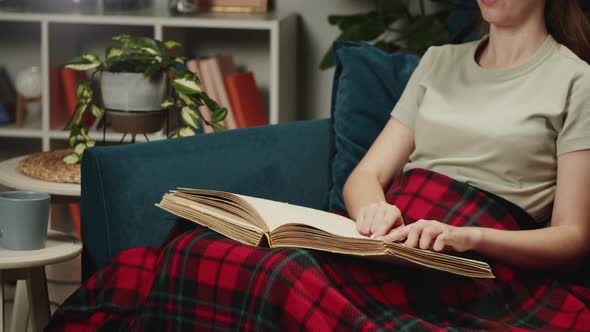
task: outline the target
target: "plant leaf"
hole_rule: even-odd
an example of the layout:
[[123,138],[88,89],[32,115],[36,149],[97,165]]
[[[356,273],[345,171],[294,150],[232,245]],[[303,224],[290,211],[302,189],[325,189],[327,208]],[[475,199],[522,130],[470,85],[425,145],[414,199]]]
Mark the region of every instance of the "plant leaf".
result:
[[176,91],[180,93],[183,93],[187,95],[202,93],[202,90],[198,83],[196,79],[190,78],[180,78],[173,81],[173,85]]
[[194,98],[185,94],[181,92],[178,93],[178,98],[187,106],[191,106],[195,105],[195,103]]
[[172,97],[168,96],[165,101],[161,103],[160,108],[163,109],[169,109],[176,105],[176,102]]
[[84,71],[94,69],[98,67],[102,64],[100,60],[95,55],[91,54],[85,54],[83,55],[74,57],[67,62],[65,66],[67,68],[80,71]]
[[189,127],[195,129],[199,129],[200,127],[200,121],[199,117],[195,112],[194,110],[187,106],[184,106],[181,111],[181,118],[184,124]]
[[80,156],[82,156],[83,153],[87,146],[86,144],[81,142],[76,145],[74,149],[74,153],[75,153]]
[[228,109],[224,107],[222,108],[218,108],[213,111],[211,118],[211,122],[213,123],[217,123],[223,121],[226,117],[228,113]]
[[80,130],[80,134],[84,139],[85,141],[89,141],[91,140],[87,133],[85,128],[83,127],[81,127]]
[[124,50],[122,48],[116,47],[109,47],[106,51],[106,59],[109,60],[113,58],[118,57],[124,54]]
[[227,129],[224,126],[219,123],[214,123],[211,125],[215,132],[219,132],[224,131]]
[[186,137],[193,136],[196,134],[194,130],[192,128],[188,127],[183,127],[178,133],[179,136],[182,137]]
[[145,77],[152,77],[159,73],[160,73],[160,64],[158,63],[152,63],[145,69],[144,73],[143,73]]
[[164,45],[166,49],[172,49],[177,47],[181,47],[182,45],[178,42],[171,40],[169,40],[164,42]]
[[88,81],[82,80],[81,80],[77,82],[76,87],[76,95],[79,101],[87,103],[88,102],[93,98],[93,92],[88,83]]
[[72,165],[77,164],[81,159],[79,155],[73,152],[69,154],[63,158],[63,162],[67,164]]
[[152,55],[157,55],[161,56],[163,55],[157,41],[151,38],[134,36],[129,36],[127,43],[128,47],[133,49],[140,50],[144,51]]
[[103,115],[101,108],[100,108],[94,104],[92,104],[91,107],[91,111],[94,117],[98,119],[99,118]]

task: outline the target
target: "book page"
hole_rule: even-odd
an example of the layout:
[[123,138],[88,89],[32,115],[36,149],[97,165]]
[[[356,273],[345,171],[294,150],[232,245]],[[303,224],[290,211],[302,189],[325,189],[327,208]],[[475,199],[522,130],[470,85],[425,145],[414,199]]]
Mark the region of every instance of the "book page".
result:
[[286,203],[240,195],[236,195],[245,200],[255,208],[263,218],[271,232],[282,225],[289,224],[301,224],[317,228],[326,232],[345,237],[367,239],[367,237],[360,234],[356,231],[356,225],[351,219],[331,213],[323,211]]

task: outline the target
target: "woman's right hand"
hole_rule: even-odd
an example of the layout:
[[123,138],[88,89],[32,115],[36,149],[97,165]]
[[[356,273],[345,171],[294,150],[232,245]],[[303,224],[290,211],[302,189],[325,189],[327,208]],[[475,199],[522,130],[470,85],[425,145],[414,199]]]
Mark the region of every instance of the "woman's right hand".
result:
[[374,238],[386,235],[393,229],[404,225],[403,219],[400,211],[396,206],[383,202],[378,202],[362,207],[356,219],[356,226],[357,230],[360,234]]

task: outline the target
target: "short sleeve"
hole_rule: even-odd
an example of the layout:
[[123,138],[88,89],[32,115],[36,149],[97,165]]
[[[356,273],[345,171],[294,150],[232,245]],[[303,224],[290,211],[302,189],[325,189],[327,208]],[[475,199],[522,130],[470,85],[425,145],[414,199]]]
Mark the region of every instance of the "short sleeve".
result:
[[408,128],[414,129],[415,118],[419,107],[425,94],[425,88],[422,82],[429,72],[433,61],[433,49],[431,46],[423,56],[410,78],[399,100],[390,114]]
[[568,101],[567,102],[563,120],[563,124],[558,134],[556,144],[556,152],[557,156],[570,152],[590,149],[590,69],[574,79],[571,85]]

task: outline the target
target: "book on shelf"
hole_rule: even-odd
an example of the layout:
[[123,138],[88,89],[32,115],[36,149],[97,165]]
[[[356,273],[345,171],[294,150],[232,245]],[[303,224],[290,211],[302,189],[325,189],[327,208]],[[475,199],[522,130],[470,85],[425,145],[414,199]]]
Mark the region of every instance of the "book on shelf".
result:
[[268,0],[197,0],[198,6],[200,10],[215,12],[240,13],[263,13],[268,11]]
[[61,74],[61,70],[56,68],[50,71],[50,121],[51,129],[56,129],[60,130],[63,129],[66,123],[69,116],[67,112],[65,107],[63,89],[62,82],[60,76]]
[[263,107],[260,95],[253,72],[243,72],[225,77],[225,85],[235,119],[238,128],[242,128],[265,125],[269,122]]
[[311,249],[341,254],[358,256],[385,262],[423,267],[475,278],[495,278],[488,263],[446,254],[408,247],[398,243],[392,243],[369,238],[358,233],[353,220],[336,214],[281,202],[218,191],[179,188],[165,194],[157,206],[171,213],[211,229],[229,238],[247,245],[275,248],[284,247],[294,247]]
[[236,122],[226,89],[224,82],[225,77],[235,74],[237,72],[232,55],[217,55],[200,60],[199,64],[205,80],[205,84],[215,97],[212,97],[219,105],[228,109],[228,112],[226,118],[223,123],[227,129],[236,129],[237,127]]

